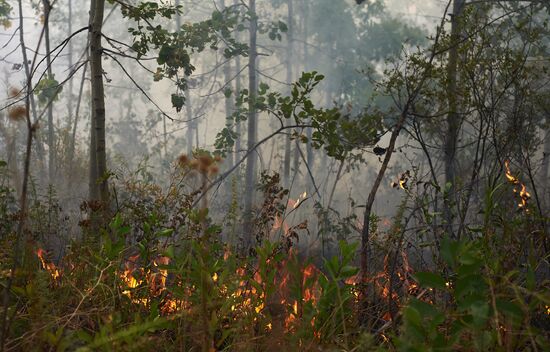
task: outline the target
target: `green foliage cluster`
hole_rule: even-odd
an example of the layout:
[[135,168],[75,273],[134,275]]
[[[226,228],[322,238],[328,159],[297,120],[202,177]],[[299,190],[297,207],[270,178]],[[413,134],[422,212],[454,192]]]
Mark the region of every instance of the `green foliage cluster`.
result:
[[[328,155],[342,161],[347,155],[352,150],[377,144],[382,127],[382,115],[378,112],[366,112],[353,118],[349,115],[344,115],[340,108],[332,108],[328,109],[316,107],[311,98],[312,93],[325,77],[314,70],[313,72],[304,72],[298,80],[292,84],[290,94],[286,95],[270,89],[269,85],[260,82],[258,91],[254,97],[254,108],[256,112],[265,112],[280,121],[281,131],[288,128],[289,123],[294,131],[302,131],[309,126],[314,130],[310,141],[305,134],[297,133],[293,137],[304,143],[311,143],[315,149],[324,148]],[[235,111],[229,119],[229,123],[217,136],[215,145],[219,153],[224,155],[235,145],[235,139],[239,137],[234,131],[234,125],[247,119],[249,102],[251,98],[248,89],[243,89],[237,96],[235,102]],[[226,95],[230,96],[231,92]]]
[[6,1],[8,0],[0,0],[0,26],[1,24],[4,28],[8,28],[11,26],[10,15],[12,10],[12,6]]
[[[158,53],[157,62],[158,66],[154,76],[155,81],[159,81],[165,78],[174,79],[178,92],[173,94],[171,98],[173,107],[179,112],[185,104],[185,97],[183,93],[188,87],[188,77],[195,71],[195,67],[191,62],[191,54],[202,52],[206,49],[217,50],[222,42],[224,46],[224,57],[229,58],[236,55],[246,55],[247,46],[236,41],[231,35],[240,23],[241,12],[236,7],[228,7],[220,11],[214,11],[210,19],[193,23],[186,23],[175,31],[171,31],[161,24],[152,23],[161,19],[171,19],[177,14],[181,12],[181,8],[165,4],[159,4],[155,2],[141,2],[136,6],[124,5],[122,9],[122,15],[135,22],[137,26],[127,29],[133,38],[132,48],[137,54],[138,59],[150,54],[154,51]],[[185,74],[182,78],[177,72],[181,71]]]
[[55,75],[45,75],[38,83],[35,88],[34,92],[38,97],[40,104],[45,105],[57,101],[62,90],[62,85],[55,79]]
[[534,325],[532,320],[545,311],[550,299],[547,292],[539,291],[535,288],[534,269],[530,267],[523,273],[516,271],[502,273],[495,261],[496,254],[488,255],[485,241],[464,241],[458,242],[445,239],[441,247],[441,256],[447,268],[447,276],[431,272],[420,272],[414,275],[421,286],[430,290],[431,299],[423,300],[412,298],[403,312],[402,334],[397,341],[400,350],[409,351],[435,350],[442,351],[462,350],[475,351],[500,350],[506,345],[516,350],[540,349],[545,350],[549,348],[547,336]]

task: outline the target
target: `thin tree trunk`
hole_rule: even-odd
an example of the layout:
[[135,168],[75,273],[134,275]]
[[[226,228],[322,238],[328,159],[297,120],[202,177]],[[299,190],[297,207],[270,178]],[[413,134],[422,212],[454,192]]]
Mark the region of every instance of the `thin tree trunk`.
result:
[[[70,140],[69,161],[69,170],[71,170],[71,175],[74,168],[75,145],[76,143],[76,135],[78,123],[80,108],[82,100],[86,73],[88,65],[86,64],[83,69],[81,82],[79,89],[79,93],[76,106],[74,120],[72,124],[72,131]],[[69,178],[69,182],[71,182],[72,178]]]
[[458,45],[460,30],[459,26],[460,18],[465,0],[454,0],[453,5],[453,14],[451,17],[451,46],[449,52],[447,71],[447,99],[448,103],[447,128],[445,136],[444,154],[445,172],[445,181],[448,192],[444,200],[444,215],[446,222],[446,229],[449,236],[454,237],[453,224],[453,212],[452,208],[455,197],[456,175],[456,154],[457,142],[461,123],[458,111],[457,70],[458,72]]
[[[67,133],[71,132],[71,126],[73,122],[73,102],[72,98],[73,90],[73,80],[71,75],[68,84],[67,104],[68,114]],[[72,0],[68,0],[68,36],[72,35]],[[73,48],[72,39],[68,43],[68,65],[69,71],[73,71],[73,58],[72,60],[73,52]]]
[[[49,148],[48,167],[48,181],[49,185],[52,185],[55,178],[56,164],[55,160],[56,156],[55,151],[55,138],[53,118],[53,102],[54,98],[52,97],[47,107],[48,125],[48,144]],[[49,79],[53,79],[53,74],[51,64],[49,26],[49,21],[45,21],[45,26],[44,30],[45,36],[46,60],[47,68],[47,74]],[[44,8],[44,17],[49,18],[51,7],[49,0],[41,0]]]
[[[248,9],[251,16],[249,34],[249,62],[248,66],[249,74],[249,100],[248,107],[249,111],[248,116],[248,137],[247,144],[248,150],[252,150],[255,146],[256,141],[257,127],[256,123],[257,115],[255,103],[257,88],[256,66],[257,52],[257,27],[256,0],[249,0],[249,4]],[[257,157],[254,155],[250,155],[247,160],[245,180],[245,189],[244,230],[244,248],[247,252],[253,242],[253,207],[256,179],[256,163]]]
[[[20,263],[23,259],[23,248],[26,243],[25,231],[27,212],[27,203],[28,183],[30,172],[30,164],[32,148],[33,134],[35,129],[31,121],[30,113],[32,97],[32,88],[33,90],[31,71],[26,51],[26,47],[24,37],[24,21],[22,4],[22,0],[18,0],[20,46],[22,51],[23,65],[25,70],[26,84],[25,112],[27,131],[27,136],[23,175],[23,183],[21,188],[20,207],[20,215],[17,228],[17,233],[12,265],[3,293],[3,309],[1,318],[0,337],[0,351],[4,351],[5,344],[9,331],[8,310],[10,305],[11,291],[16,270],[20,265]],[[45,17],[45,23],[48,23],[48,17]],[[40,49],[38,45],[36,52]]]
[[[303,12],[302,16],[303,20],[303,44],[304,66],[304,72],[307,72],[309,69],[309,52],[308,39],[309,35],[308,31],[309,7],[309,0],[303,0]],[[306,128],[306,133],[308,141],[306,149],[308,167],[313,170],[314,154],[313,148],[311,142],[313,129],[310,127]]]
[[[194,142],[195,137],[198,145],[198,136],[195,136],[196,122],[193,118],[193,113],[191,97],[189,90],[189,88],[187,88],[184,93],[185,98],[186,118],[188,121],[187,123],[188,125],[186,133],[187,155],[190,157],[192,156],[194,147]],[[181,27],[181,17],[178,12],[176,15],[176,22],[177,30],[179,31]],[[180,6],[180,0],[176,0],[175,3],[176,6]]]
[[91,75],[92,111],[91,158],[90,176],[95,178],[90,179],[90,198],[101,202],[105,215],[107,215],[109,203],[109,194],[107,178],[106,153],[105,126],[105,104],[102,59],[102,51],[101,34],[104,15],[104,10],[105,0],[92,0],[91,7],[90,63]]
[[[235,121],[236,127],[236,131],[237,137],[235,145],[235,153],[234,166],[240,158],[242,147],[241,143],[242,139],[242,126],[241,121]],[[235,91],[236,97],[239,95],[242,88],[241,81],[241,58],[238,54],[235,60],[235,70],[236,74],[235,81]],[[234,6],[238,6],[240,4],[240,0],[234,0]],[[236,40],[238,41],[240,38],[238,31],[236,34]]]
[[543,138],[544,142],[543,157],[541,169],[541,184],[543,188],[543,203],[547,210],[550,205],[550,131],[544,131],[544,136]]
[[193,143],[195,136],[195,125],[196,121],[193,120],[192,103],[190,94],[187,89],[184,94],[185,94],[185,100],[186,112],[187,120],[189,120],[188,124],[186,141],[187,145],[187,153],[190,157],[192,155],[194,147],[194,143]]
[[[224,100],[225,104],[225,113],[228,127],[233,129],[232,125],[232,121],[230,117],[233,111],[232,96],[226,96]],[[231,74],[232,70],[231,63],[228,59],[223,68],[224,79],[224,83],[226,87],[230,87]],[[233,165],[234,160],[234,156],[230,155],[227,159],[227,166],[229,170]],[[220,10],[222,11],[226,9],[225,0],[220,0]],[[231,196],[231,192],[227,193]]]
[[[287,67],[286,74],[286,78],[287,84],[291,84],[293,77],[293,10],[293,0],[287,0],[287,29],[288,27],[287,36],[287,59],[286,63]],[[291,135],[289,132],[286,136],[285,145],[284,175],[284,182],[287,187],[289,184],[290,173],[291,153]],[[292,123],[291,121],[287,121],[288,125]],[[289,89],[290,92],[290,86]]]
[[[286,74],[286,80],[289,85],[292,81],[293,77],[292,63],[293,65],[293,0],[287,0],[287,25],[288,29],[287,34],[287,54],[286,63],[287,67]],[[286,134],[285,143],[284,166],[283,172],[284,178],[283,178],[285,187],[289,187],[290,183],[291,159],[291,132]],[[287,124],[291,124],[291,121],[287,121]]]

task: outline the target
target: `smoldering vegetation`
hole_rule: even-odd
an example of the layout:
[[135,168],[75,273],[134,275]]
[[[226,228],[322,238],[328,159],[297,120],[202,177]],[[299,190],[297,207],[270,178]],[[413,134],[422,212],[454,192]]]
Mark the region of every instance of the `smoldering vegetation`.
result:
[[0,221],[2,302],[0,350],[117,350],[319,350],[546,350],[549,346],[550,309],[548,247],[550,120],[548,4],[543,1],[418,1],[274,0],[148,1],[0,0]]

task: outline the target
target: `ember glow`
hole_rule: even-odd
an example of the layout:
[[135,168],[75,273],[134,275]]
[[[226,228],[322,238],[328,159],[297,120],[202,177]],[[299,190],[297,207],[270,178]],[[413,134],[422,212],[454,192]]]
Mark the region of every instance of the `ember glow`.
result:
[[505,166],[505,175],[507,179],[510,183],[515,185],[519,184],[519,179],[514,176],[511,172],[509,165],[510,165],[510,161],[508,160],[506,160],[504,164]]
[[[412,270],[410,266],[407,254],[403,251],[401,253],[401,265],[396,270],[397,279],[393,279],[393,286],[390,282],[390,258],[387,254],[384,259],[384,270],[370,276],[367,283],[373,284],[380,299],[385,302],[390,304],[385,306],[393,305],[398,308],[402,306],[402,298],[399,293],[399,286],[409,295],[415,295],[419,288],[417,283],[412,280]],[[360,273],[344,281],[346,284],[354,286],[353,293],[357,302],[360,296],[359,286],[360,282]],[[382,320],[389,321],[393,319],[392,314],[388,309],[382,313]]]
[[42,248],[38,248],[36,252],[36,254],[39,259],[41,263],[42,268],[48,272],[54,281],[58,281],[61,277],[61,273],[54,263],[48,262],[45,258],[45,252]]
[[[135,304],[145,307],[149,306],[152,298],[158,298],[162,297],[160,308],[161,314],[166,315],[174,313],[182,307],[186,306],[184,302],[171,298],[171,294],[167,290],[167,282],[168,271],[160,266],[169,264],[170,260],[166,257],[157,257],[152,263],[153,270],[146,270],[145,268],[138,266],[139,258],[139,254],[128,258],[125,264],[125,269],[118,274],[123,284],[121,288],[122,294],[126,296]],[[136,292],[142,287],[146,289],[145,295],[143,292]]]
[[[527,209],[528,202],[531,197],[530,193],[528,192],[524,183],[520,182],[519,178],[515,177],[512,173],[510,169],[510,161],[507,159],[504,163],[505,169],[505,175],[509,183],[514,184],[514,193],[519,194],[520,202],[518,203],[518,207],[520,210],[524,210],[528,213],[528,207]],[[520,189],[518,190],[517,186],[520,186]]]

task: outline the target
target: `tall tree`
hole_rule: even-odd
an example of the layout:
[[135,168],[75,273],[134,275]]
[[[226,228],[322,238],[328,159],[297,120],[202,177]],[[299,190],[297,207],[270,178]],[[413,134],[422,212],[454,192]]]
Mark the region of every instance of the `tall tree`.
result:
[[[255,104],[255,100],[258,86],[257,79],[257,27],[258,23],[256,11],[256,0],[249,0],[248,7],[248,11],[250,19],[249,28],[249,59],[248,66],[249,82],[248,89],[249,93],[248,102],[248,111],[247,146],[249,151],[255,148],[257,136],[257,114]],[[244,219],[244,249],[248,250],[251,246],[253,242],[253,205],[255,192],[256,178],[256,163],[257,157],[254,155],[250,155],[247,160],[245,180]]]
[[453,12],[451,16],[451,46],[448,53],[447,74],[447,90],[448,112],[446,121],[447,125],[444,148],[445,180],[449,191],[444,200],[444,210],[447,230],[448,234],[453,236],[453,224],[452,205],[456,188],[456,176],[455,163],[457,142],[461,123],[461,117],[458,111],[458,93],[457,86],[459,42],[460,37],[460,18],[464,5],[464,0],[454,0],[453,5]]
[[[235,130],[237,137],[235,144],[235,157],[234,164],[238,164],[237,163],[240,158],[242,149],[241,141],[242,141],[241,135],[242,124],[240,120],[235,121],[236,126]],[[235,75],[236,73],[235,82],[235,92],[239,95],[242,87],[241,78],[241,56],[237,55],[235,59]],[[235,7],[240,4],[240,0],[234,0],[234,5]],[[239,34],[237,31],[236,36],[236,40],[241,39]]]
[[[194,136],[194,127],[195,123],[193,120],[192,106],[190,94],[187,89],[184,94],[185,94],[186,113],[186,117],[188,121],[187,124],[186,137],[187,149],[187,153],[190,157],[192,155],[194,146],[193,142]],[[181,31],[181,14],[177,11],[175,18],[177,31]],[[180,0],[176,0],[175,5],[180,8]]]
[[[52,97],[47,104],[48,126],[48,145],[49,149],[48,166],[48,182],[51,186],[55,180],[56,162],[56,155],[55,136],[53,116],[53,104],[54,98]],[[50,30],[49,21],[45,21],[44,26],[46,56],[47,72],[48,78],[51,82],[53,80],[52,63],[50,45]],[[44,15],[45,18],[49,17],[51,9],[51,5],[49,0],[42,0]]]
[[[223,65],[223,69],[224,83],[226,90],[230,92],[230,88],[232,71],[231,60],[227,59]],[[225,93],[224,104],[225,116],[227,117],[229,127],[232,123],[231,117],[233,109],[232,102],[231,94]],[[234,162],[234,156],[230,155],[227,159],[228,164],[227,165],[228,169],[232,167]],[[226,4],[225,0],[220,0],[220,9],[222,12],[226,10]],[[228,48],[228,44],[224,47]]]
[[[287,36],[286,68],[286,83],[289,84],[292,82],[293,76],[293,28],[292,22],[293,20],[293,0],[287,0],[287,25],[288,29]],[[284,165],[283,173],[284,177],[284,185],[289,188],[290,182],[291,160],[291,134],[287,132],[285,142]],[[287,121],[288,123],[292,123],[291,121]]]
[[103,76],[102,55],[103,51],[102,44],[102,31],[104,15],[105,0],[92,0],[90,12],[90,57],[92,113],[91,114],[90,169],[90,185],[89,196],[91,200],[100,201],[104,211],[106,212],[109,206],[109,193],[107,176],[105,124],[106,115]]

